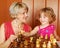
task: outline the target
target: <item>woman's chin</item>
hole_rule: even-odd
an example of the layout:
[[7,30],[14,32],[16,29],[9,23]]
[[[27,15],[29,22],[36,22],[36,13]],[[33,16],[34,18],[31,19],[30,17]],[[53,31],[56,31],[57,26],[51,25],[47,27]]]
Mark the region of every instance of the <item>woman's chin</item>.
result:
[[23,23],[26,23],[26,21],[23,21]]

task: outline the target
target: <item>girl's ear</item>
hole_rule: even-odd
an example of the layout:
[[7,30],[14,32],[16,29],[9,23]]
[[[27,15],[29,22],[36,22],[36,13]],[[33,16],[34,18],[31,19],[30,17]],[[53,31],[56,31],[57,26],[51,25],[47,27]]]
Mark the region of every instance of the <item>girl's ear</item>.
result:
[[49,18],[49,23],[52,23],[53,19],[51,18]]

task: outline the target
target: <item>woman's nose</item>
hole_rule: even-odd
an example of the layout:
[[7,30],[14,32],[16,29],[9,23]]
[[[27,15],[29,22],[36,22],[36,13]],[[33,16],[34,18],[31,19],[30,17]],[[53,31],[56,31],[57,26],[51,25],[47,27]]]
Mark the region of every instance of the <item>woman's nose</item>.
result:
[[28,15],[29,14],[25,13],[25,16],[28,17]]

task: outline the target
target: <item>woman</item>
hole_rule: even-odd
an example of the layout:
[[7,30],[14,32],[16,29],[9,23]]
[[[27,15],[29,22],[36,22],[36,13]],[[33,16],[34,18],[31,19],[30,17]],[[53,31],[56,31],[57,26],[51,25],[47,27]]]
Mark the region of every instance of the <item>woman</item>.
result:
[[28,8],[27,5],[23,3],[18,2],[14,2],[10,7],[9,9],[11,17],[15,19],[14,20],[7,22],[3,23],[0,28],[0,48],[8,48],[8,47],[13,40],[17,38],[18,31],[19,33],[22,29],[26,31],[30,31],[31,29],[32,28],[28,25],[24,23],[26,23]]

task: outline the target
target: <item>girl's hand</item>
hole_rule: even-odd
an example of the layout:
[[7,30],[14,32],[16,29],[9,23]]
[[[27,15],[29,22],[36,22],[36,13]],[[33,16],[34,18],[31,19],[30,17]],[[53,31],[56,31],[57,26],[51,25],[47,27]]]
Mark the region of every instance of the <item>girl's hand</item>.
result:
[[11,35],[9,39],[10,41],[11,42],[12,42],[18,37],[15,35]]
[[23,30],[21,30],[21,34],[24,34],[26,32]]

